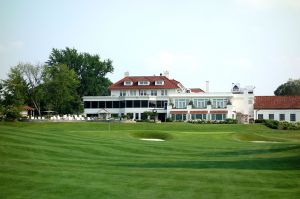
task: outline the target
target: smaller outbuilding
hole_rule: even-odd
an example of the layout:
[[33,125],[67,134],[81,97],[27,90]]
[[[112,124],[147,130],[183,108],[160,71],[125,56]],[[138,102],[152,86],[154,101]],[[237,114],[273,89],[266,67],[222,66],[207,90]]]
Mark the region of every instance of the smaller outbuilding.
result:
[[300,96],[255,96],[254,109],[254,118],[257,119],[266,119],[282,121],[295,122],[300,122]]

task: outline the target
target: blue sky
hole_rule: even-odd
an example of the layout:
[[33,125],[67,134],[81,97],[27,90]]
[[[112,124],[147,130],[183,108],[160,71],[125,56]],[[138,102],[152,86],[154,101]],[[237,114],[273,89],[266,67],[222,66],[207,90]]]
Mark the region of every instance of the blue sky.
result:
[[124,71],[129,71],[130,75],[157,75],[165,70],[169,71],[171,77],[179,81],[187,87],[199,87],[205,89],[205,81],[210,80],[210,91],[229,91],[233,81],[242,85],[255,85],[257,95],[272,95],[277,86],[285,82],[290,78],[300,78],[300,0],[210,0],[184,1],[174,0],[124,1],[61,0],[42,1],[38,0],[0,0],[0,78],[5,79],[10,67],[22,62],[41,63],[46,61],[52,48],[75,47],[78,51],[101,55],[102,59],[112,59],[116,71],[108,76],[112,81],[116,81],[123,77]]

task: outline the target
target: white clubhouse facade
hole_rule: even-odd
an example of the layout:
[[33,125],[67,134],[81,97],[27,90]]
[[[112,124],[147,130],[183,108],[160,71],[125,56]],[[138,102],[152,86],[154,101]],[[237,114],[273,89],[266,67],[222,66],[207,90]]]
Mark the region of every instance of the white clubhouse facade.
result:
[[142,120],[144,112],[153,112],[157,113],[157,119],[163,122],[169,117],[176,121],[195,120],[225,120],[226,118],[239,119],[243,122],[247,122],[254,117],[254,86],[249,86],[245,88],[241,88],[238,84],[234,84],[228,92],[209,92],[208,85],[208,81],[206,87],[206,92],[199,88],[186,88],[178,81],[169,78],[169,73],[165,72],[157,76],[129,76],[128,71],[123,78],[109,87],[111,94],[110,96],[83,96],[84,106],[84,115],[91,117],[120,117],[123,115],[128,115],[135,120]]

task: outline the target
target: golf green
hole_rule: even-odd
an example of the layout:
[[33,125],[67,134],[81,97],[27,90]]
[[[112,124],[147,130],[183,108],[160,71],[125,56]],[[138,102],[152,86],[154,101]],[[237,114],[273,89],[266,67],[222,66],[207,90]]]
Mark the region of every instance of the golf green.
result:
[[[82,122],[74,123],[9,123],[1,122],[0,127],[0,199],[25,198],[53,199],[64,198],[102,198],[225,198],[286,198],[291,199],[300,197],[300,131],[289,131],[273,130],[261,125],[231,125],[175,123],[154,124],[150,123],[137,123],[133,124],[111,123]],[[153,139],[161,139],[161,142],[151,141]]]

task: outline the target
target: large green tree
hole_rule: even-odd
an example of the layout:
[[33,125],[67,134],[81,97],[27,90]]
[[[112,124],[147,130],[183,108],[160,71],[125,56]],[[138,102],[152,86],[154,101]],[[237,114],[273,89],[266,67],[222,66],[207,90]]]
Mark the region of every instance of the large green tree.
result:
[[275,95],[278,96],[299,96],[300,94],[300,79],[294,79],[296,80],[290,79],[287,82],[279,86],[274,92]]
[[28,103],[28,88],[27,84],[22,75],[22,72],[19,67],[11,67],[9,73],[8,72],[8,77],[6,80],[2,80],[2,88],[3,102],[2,102],[4,106],[12,105],[15,106],[20,106],[24,105]]
[[79,53],[75,48],[68,48],[60,50],[56,49],[52,49],[49,59],[46,63],[52,66],[59,64],[66,64],[69,68],[74,70],[80,82],[80,84],[77,90],[79,96],[108,95],[108,86],[112,83],[109,79],[105,77],[107,74],[113,72],[114,69],[112,65],[112,61],[108,59],[102,61],[98,55],[91,55],[88,53]]
[[33,65],[29,63],[19,63],[16,67],[20,72],[21,70],[23,80],[26,82],[27,88],[27,92],[29,104],[34,107],[38,114],[39,115],[41,115],[41,106],[43,99],[42,80],[43,66],[39,65]]
[[53,110],[60,114],[79,113],[82,111],[82,107],[80,98],[76,90],[79,85],[79,81],[74,70],[70,68],[65,65],[62,64],[50,66],[45,68],[43,75],[43,80],[44,82],[43,87],[45,95],[45,99],[47,103],[46,108]]

